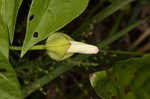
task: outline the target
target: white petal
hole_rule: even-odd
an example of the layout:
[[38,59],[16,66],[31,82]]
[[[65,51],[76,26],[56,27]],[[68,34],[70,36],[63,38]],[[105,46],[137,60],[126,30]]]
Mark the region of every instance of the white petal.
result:
[[100,51],[99,50],[96,46],[88,44],[82,43],[83,42],[70,41],[71,44],[69,49],[68,50],[69,53],[77,53],[90,54],[96,54]]

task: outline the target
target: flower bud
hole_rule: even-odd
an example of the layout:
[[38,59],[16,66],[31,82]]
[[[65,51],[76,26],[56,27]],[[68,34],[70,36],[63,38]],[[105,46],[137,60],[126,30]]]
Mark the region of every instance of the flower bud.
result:
[[70,41],[71,44],[67,52],[70,53],[76,53],[89,54],[97,54],[99,51],[99,49],[95,46],[88,44],[87,44],[80,42],[74,41]]
[[65,34],[61,33],[55,33],[50,36],[49,37],[47,40],[46,44],[46,48],[48,52],[48,55],[53,59],[58,61],[63,60],[70,57],[71,56],[75,53],[91,54],[95,54],[99,52],[97,51],[99,51],[97,47],[92,45],[86,44],[81,42],[77,42],[72,39],[72,38]]

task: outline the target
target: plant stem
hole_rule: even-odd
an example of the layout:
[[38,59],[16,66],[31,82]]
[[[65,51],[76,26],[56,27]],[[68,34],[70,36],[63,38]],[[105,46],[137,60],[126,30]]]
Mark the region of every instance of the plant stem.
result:
[[62,66],[59,66],[54,70],[51,72],[50,72],[46,75],[42,77],[41,78],[36,80],[32,83],[30,85],[26,86],[23,87],[23,97],[25,98],[35,91],[36,90],[42,87],[46,84],[50,82],[65,72],[66,72],[73,68],[75,65],[73,65],[67,64],[69,65],[63,64],[59,64]]
[[143,55],[143,53],[133,52],[126,51],[122,51],[116,50],[117,51],[109,50],[100,50],[100,52],[105,53],[109,53],[118,54],[122,54],[135,55]]
[[115,22],[115,23],[112,28],[111,32],[109,33],[109,37],[113,36],[118,30],[122,19],[123,19],[124,15],[124,12],[122,11],[119,16],[118,16],[116,21]]
[[[108,53],[119,54],[123,54],[136,55],[140,55],[143,53],[133,52],[126,51],[122,51],[116,50],[118,51],[114,50],[116,51],[110,50],[100,50],[100,52],[104,53]],[[37,46],[33,46],[30,50],[44,50],[45,49],[45,45],[35,45]],[[11,50],[15,50],[19,51],[23,49],[22,48],[21,46],[10,46],[9,49]]]
[[[44,50],[45,49],[45,45],[36,45],[32,47],[28,50]],[[15,50],[19,51],[23,49],[22,48],[21,46],[9,46],[10,51],[11,50]]]
[[80,35],[79,34],[83,32],[88,28],[89,24],[95,24],[101,21],[105,18],[111,15],[112,14],[126,5],[132,2],[134,0],[128,0],[124,1],[125,2],[120,1],[113,3],[109,6],[104,9],[88,20],[84,22],[81,26],[74,31],[72,35],[75,35],[76,37]]
[[126,28],[117,33],[115,33],[117,34],[110,37],[103,41],[99,44],[98,45],[100,49],[103,49],[107,46],[113,42],[117,40],[121,37],[128,33],[128,32],[132,30],[139,25],[150,18],[150,16],[149,16],[145,18],[134,23],[135,24],[130,25]]

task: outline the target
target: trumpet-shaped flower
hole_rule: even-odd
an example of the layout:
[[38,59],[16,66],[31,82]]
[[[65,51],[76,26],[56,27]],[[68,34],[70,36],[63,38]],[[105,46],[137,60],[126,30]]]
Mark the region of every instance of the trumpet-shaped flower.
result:
[[70,53],[76,53],[89,54],[96,54],[100,51],[99,50],[96,46],[84,43],[75,41],[70,41],[70,43],[71,43],[69,48],[67,52]]
[[58,60],[63,60],[70,57],[71,56],[75,53],[90,54],[94,54],[98,53],[99,49],[95,46],[93,45],[87,44],[80,42],[74,41],[72,38],[65,34],[61,33],[55,33],[53,34],[47,39],[46,48],[48,52],[48,56],[49,54],[51,58],[60,61]]

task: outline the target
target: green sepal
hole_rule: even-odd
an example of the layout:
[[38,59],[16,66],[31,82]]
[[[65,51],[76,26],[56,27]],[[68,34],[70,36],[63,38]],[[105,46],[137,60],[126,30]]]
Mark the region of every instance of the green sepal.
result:
[[70,46],[70,42],[68,41],[73,40],[72,38],[67,35],[63,33],[55,33],[51,35],[50,35],[47,40],[46,45],[47,52],[49,56],[53,59],[58,61],[63,60],[67,58],[68,58],[74,54],[72,53],[67,53],[67,51]]

